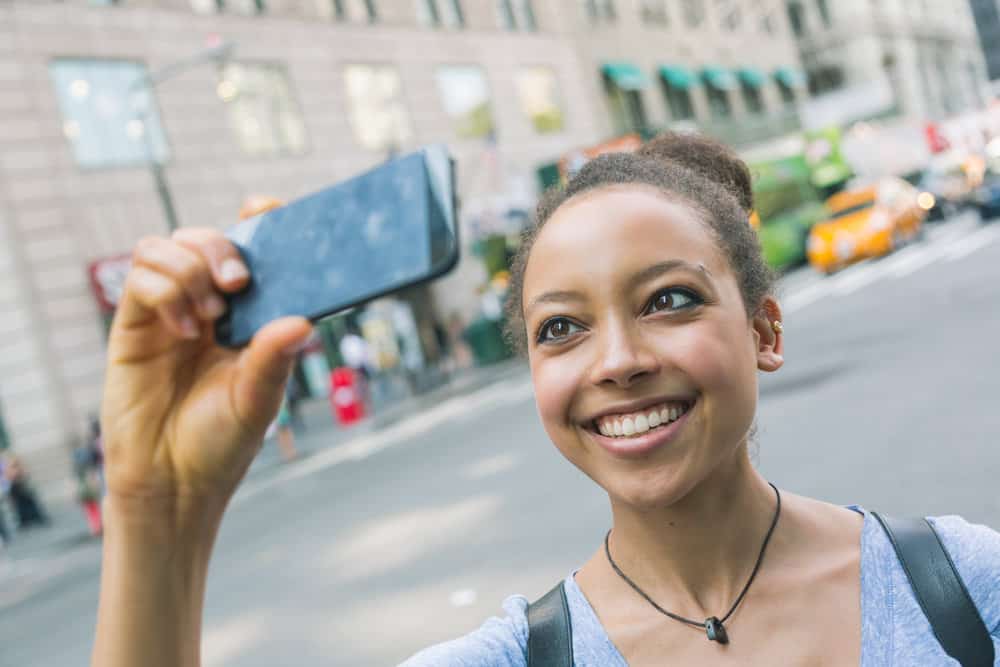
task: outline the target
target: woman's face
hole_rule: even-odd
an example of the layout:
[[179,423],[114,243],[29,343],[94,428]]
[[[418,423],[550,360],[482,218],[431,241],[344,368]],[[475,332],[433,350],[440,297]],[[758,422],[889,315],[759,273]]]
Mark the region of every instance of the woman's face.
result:
[[585,193],[560,206],[538,234],[525,271],[523,297],[530,363],[538,408],[547,433],[562,453],[616,499],[643,509],[671,505],[712,474],[736,461],[745,444],[756,411],[758,369],[775,370],[781,365],[781,341],[769,324],[781,314],[770,298],[763,307],[768,316],[749,319],[734,274],[706,226],[688,205],[673,201],[648,186],[613,186]]

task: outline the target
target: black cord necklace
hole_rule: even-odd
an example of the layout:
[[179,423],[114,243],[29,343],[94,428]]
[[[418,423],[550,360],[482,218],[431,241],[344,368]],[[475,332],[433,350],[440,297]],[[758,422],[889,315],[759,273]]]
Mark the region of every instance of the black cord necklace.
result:
[[781,496],[777,487],[769,483],[776,495],[776,509],[770,526],[765,537],[756,562],[747,582],[732,606],[722,619],[712,616],[702,622],[671,613],[663,608],[654,601],[634,582],[621,570],[612,558],[609,546],[610,529],[606,535],[604,545],[607,558],[610,564],[616,573],[659,612],[675,620],[697,627],[704,627],[709,640],[718,642],[722,644],[728,644],[729,640],[727,632],[723,624],[727,621],[741,603],[760,568],[767,546],[779,519],[781,508]]

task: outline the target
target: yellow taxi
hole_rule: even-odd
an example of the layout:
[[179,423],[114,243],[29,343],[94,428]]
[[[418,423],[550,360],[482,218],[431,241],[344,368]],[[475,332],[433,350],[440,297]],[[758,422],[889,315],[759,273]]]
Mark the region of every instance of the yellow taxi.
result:
[[886,178],[865,187],[850,188],[829,198],[825,204],[831,213],[830,217],[812,226],[807,245],[807,255],[810,265],[823,272],[831,273],[857,261],[886,255],[920,235],[927,210],[919,204],[921,191],[900,178]]

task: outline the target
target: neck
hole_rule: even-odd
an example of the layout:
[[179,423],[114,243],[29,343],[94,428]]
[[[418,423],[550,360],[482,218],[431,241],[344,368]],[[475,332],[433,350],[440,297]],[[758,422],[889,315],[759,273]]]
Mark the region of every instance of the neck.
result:
[[730,465],[715,472],[676,502],[664,507],[640,509],[612,498],[613,528],[610,538],[611,555],[623,572],[656,602],[674,613],[697,619],[725,614],[744,587],[756,562],[764,539],[774,517],[776,503],[775,492],[752,466],[744,445]]

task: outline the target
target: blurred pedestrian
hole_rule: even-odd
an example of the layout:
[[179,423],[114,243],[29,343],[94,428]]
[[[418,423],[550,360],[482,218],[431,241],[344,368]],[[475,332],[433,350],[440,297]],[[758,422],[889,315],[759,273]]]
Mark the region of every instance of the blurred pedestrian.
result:
[[9,496],[17,517],[17,525],[19,530],[29,529],[37,526],[41,527],[49,525],[49,519],[31,485],[28,474],[19,458],[11,453],[7,453],[4,458],[2,474],[9,484],[8,490]]
[[4,478],[0,471],[0,548],[5,547],[11,542],[11,535],[6,522],[5,509],[4,505],[6,500],[9,488],[9,484]]
[[341,338],[339,345],[340,354],[346,366],[350,367],[355,373],[358,391],[366,405],[371,408],[370,382],[374,373],[372,368],[374,360],[371,348],[367,341],[353,329],[349,329],[347,333]]
[[298,456],[295,443],[295,436],[291,411],[289,405],[289,400],[286,392],[282,402],[275,423],[278,444],[282,459],[286,463],[296,459]]
[[286,388],[286,398],[292,424],[295,429],[300,432],[305,431],[305,424],[301,412],[301,404],[304,399],[308,397],[308,391],[298,377],[294,371],[289,378]]
[[104,493],[103,470],[103,455],[100,422],[95,416],[91,416],[88,437],[76,447],[73,453],[74,465],[78,486],[78,499],[84,512],[91,535],[96,536],[102,533],[102,521],[100,503]]

